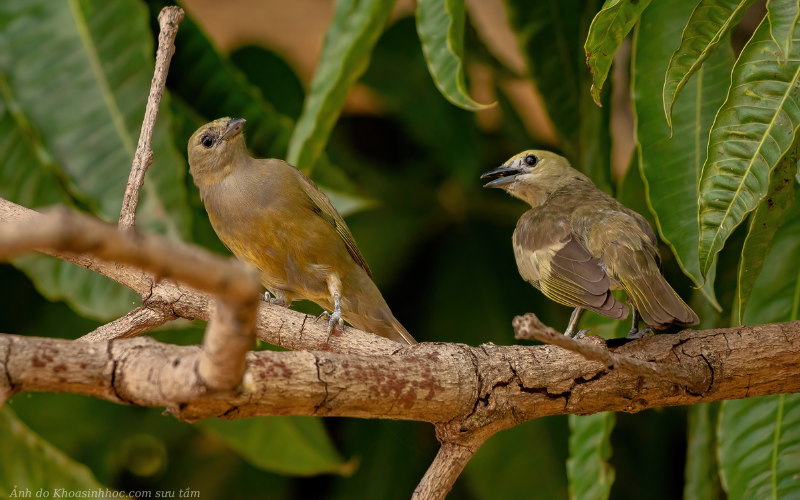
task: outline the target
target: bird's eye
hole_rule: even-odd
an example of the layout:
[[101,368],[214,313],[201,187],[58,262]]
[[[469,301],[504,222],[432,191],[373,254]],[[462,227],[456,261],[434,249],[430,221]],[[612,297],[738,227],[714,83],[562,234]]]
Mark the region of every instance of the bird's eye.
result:
[[213,142],[214,142],[212,137],[208,135],[205,135],[201,140],[201,144],[206,148],[210,148],[213,144]]
[[531,167],[535,166],[538,162],[538,158],[534,155],[527,155],[524,160],[526,164],[527,165]]

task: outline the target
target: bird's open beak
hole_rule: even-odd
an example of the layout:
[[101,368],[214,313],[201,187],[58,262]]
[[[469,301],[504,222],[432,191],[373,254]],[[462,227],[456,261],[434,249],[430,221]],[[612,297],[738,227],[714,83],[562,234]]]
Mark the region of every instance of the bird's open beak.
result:
[[241,133],[244,124],[246,120],[242,118],[235,119],[230,120],[226,129],[221,138],[224,140],[226,140],[234,137]]
[[506,186],[515,180],[516,175],[524,173],[524,170],[515,166],[510,167],[508,166],[501,166],[501,167],[483,174],[480,179],[489,178],[487,179],[493,179],[482,187],[498,188]]

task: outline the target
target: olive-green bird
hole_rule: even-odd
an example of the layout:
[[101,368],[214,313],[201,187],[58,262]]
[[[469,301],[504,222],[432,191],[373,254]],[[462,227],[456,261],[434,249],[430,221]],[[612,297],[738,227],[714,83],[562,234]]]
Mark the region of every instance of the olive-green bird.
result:
[[530,204],[532,208],[521,217],[512,236],[516,260],[521,276],[552,300],[574,308],[565,336],[581,336],[584,332],[575,332],[582,312],[587,309],[610,318],[623,320],[628,316],[628,307],[614,298],[609,290],[624,289],[633,310],[632,327],[627,338],[638,338],[652,331],[648,328],[640,330],[638,324],[640,316],[651,328],[664,329],[672,325],[693,325],[699,322],[698,317],[673,290],[661,273],[656,235],[643,216],[629,209],[596,187],[589,178],[571,167],[565,158],[547,151],[529,150],[512,157],[499,168],[486,173],[481,178],[492,179],[484,187],[499,188]]
[[198,188],[214,230],[226,247],[241,260],[258,270],[261,282],[267,290],[266,299],[287,307],[295,300],[311,300],[332,313],[329,322],[329,332],[345,319],[356,328],[377,334],[402,343],[412,344],[417,343],[394,316],[373,281],[370,270],[344,221],[327,196],[306,176],[292,165],[277,159],[253,159],[248,152],[243,135],[244,119],[222,118],[198,128],[188,142],[190,171]]

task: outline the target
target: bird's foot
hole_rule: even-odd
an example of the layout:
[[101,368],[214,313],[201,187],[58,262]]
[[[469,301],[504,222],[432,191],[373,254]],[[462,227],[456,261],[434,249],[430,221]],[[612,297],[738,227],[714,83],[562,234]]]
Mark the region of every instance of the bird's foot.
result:
[[564,336],[578,340],[585,338],[587,333],[591,331],[593,329],[589,328],[591,329],[587,329],[576,331],[578,332],[573,333],[569,331],[565,332]]
[[329,315],[328,330],[328,335],[330,335],[338,323],[340,332],[343,331],[344,324],[344,320],[340,309],[335,311],[332,315]]
[[285,301],[276,297],[272,297],[269,291],[265,291],[265,293],[259,297],[263,300],[269,304],[284,307],[288,307]]
[[627,339],[638,339],[653,335],[655,334],[651,328],[647,327],[642,329],[636,329],[634,328],[630,330],[627,336]]
[[317,316],[315,321],[319,321],[321,318],[323,321],[327,321],[329,320],[331,316],[329,312],[324,310],[323,309],[322,313]]

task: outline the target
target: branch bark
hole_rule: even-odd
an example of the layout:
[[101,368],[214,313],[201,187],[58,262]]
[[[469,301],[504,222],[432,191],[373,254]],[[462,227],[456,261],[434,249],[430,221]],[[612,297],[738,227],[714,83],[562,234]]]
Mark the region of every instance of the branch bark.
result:
[[135,217],[139,196],[139,191],[144,181],[145,173],[153,161],[152,138],[161,99],[163,95],[167,76],[171,59],[175,51],[174,42],[178,29],[178,24],[184,19],[184,11],[178,7],[165,7],[158,16],[160,30],[154,75],[152,81],[141,132],[123,200],[119,223],[119,228],[123,230],[134,228],[135,222]]
[[449,425],[450,435],[495,431],[538,417],[570,413],[583,415],[606,411],[638,412],[645,409],[800,391],[800,321],[748,327],[684,332],[631,341],[614,350],[618,354],[684,368],[703,374],[708,384],[698,393],[670,381],[623,372],[556,346],[496,346],[488,343],[476,348],[459,344],[425,343],[405,348],[393,355],[348,355],[323,351],[249,352],[241,392],[198,394],[197,373],[187,368],[197,363],[202,349],[198,346],[172,346],[148,338],[122,339],[109,342],[78,343],[59,339],[0,335],[0,381],[7,380],[6,392],[32,391],[71,392],[142,406],[167,406],[181,419],[192,420],[211,417],[234,418],[270,415],[303,415],[406,419]]

